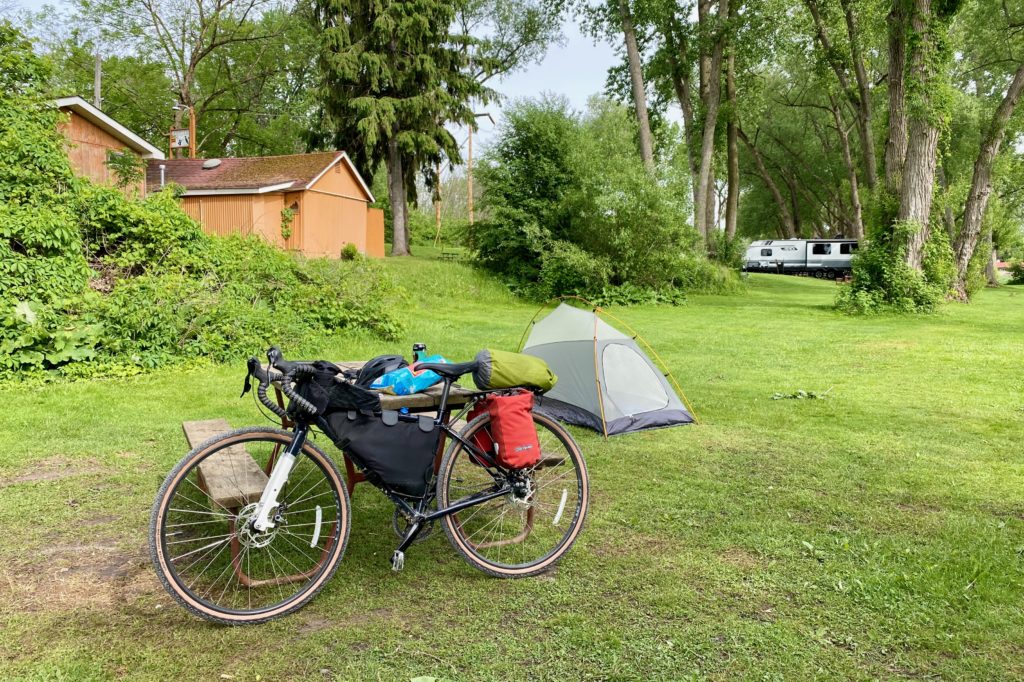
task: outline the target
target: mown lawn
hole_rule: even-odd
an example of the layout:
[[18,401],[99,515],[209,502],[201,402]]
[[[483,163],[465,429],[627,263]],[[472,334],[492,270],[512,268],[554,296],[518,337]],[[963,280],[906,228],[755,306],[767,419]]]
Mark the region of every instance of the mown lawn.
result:
[[[394,545],[386,501],[370,487],[356,488],[350,547],[333,582],[300,614],[256,628],[218,628],[190,616],[161,591],[144,548],[149,508],[161,478],[185,451],[180,421],[223,416],[238,427],[261,421],[251,401],[238,399],[245,362],[193,372],[164,371],[129,380],[0,389],[0,679],[171,680],[404,679],[425,675],[448,679],[921,678],[1020,679],[1024,674],[1024,289],[1008,287],[928,317],[849,319],[829,309],[836,286],[810,279],[754,277],[745,296],[692,298],[689,305],[613,311],[641,331],[669,363],[702,420],[702,425],[602,440],[591,432],[574,430],[589,461],[593,494],[588,528],[554,575],[520,581],[492,580],[462,562],[440,534],[410,550],[404,573],[392,574],[387,562]],[[338,337],[316,354],[340,360],[408,350],[414,340],[461,361],[483,346],[514,348],[535,309],[463,265],[413,258],[386,265],[410,292],[403,306],[410,331],[400,344],[384,344],[365,337]],[[825,400],[771,400],[774,392],[829,391]]]

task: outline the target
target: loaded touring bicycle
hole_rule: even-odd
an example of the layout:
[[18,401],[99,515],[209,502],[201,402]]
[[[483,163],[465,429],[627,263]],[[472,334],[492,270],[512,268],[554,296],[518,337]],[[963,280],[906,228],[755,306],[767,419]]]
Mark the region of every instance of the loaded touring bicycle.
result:
[[[265,407],[294,425],[289,430],[254,426],[219,435],[195,447],[167,476],[152,506],[149,547],[156,570],[167,591],[188,610],[206,619],[227,624],[259,623],[296,611],[316,595],[336,570],[346,547],[352,520],[348,492],[335,462],[309,438],[314,429],[324,432],[395,505],[394,529],[401,540],[391,559],[392,570],[402,570],[407,549],[438,523],[454,548],[470,565],[495,577],[527,577],[549,570],[572,546],[582,527],[589,502],[587,469],[577,444],[558,423],[530,409],[535,394],[544,392],[543,381],[495,387],[486,350],[471,362],[447,364],[419,363],[416,370],[434,370],[442,379],[440,404],[429,414],[381,410],[379,395],[361,388],[330,362],[288,362],[272,347],[265,370],[256,358],[250,358],[244,393],[256,379],[256,396]],[[456,414],[448,406],[454,381],[471,372],[479,388]],[[273,383],[290,401],[286,409],[272,401],[266,392]]]

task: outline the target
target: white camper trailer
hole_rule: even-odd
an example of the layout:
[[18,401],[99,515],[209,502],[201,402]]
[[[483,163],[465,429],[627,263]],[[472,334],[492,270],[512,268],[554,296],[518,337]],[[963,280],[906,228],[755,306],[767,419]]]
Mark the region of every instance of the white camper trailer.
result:
[[837,240],[763,240],[755,241],[748,247],[743,270],[749,272],[757,272],[787,274],[805,274],[820,278],[832,278],[850,273],[852,265],[852,257],[858,246],[857,240],[839,239]]

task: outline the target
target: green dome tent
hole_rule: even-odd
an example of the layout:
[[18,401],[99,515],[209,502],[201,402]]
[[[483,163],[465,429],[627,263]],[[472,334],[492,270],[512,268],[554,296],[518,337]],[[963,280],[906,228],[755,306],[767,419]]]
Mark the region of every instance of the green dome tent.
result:
[[609,314],[596,307],[589,311],[573,307],[563,302],[543,318],[531,321],[532,326],[521,352],[544,359],[559,378],[556,386],[538,401],[537,410],[565,422],[589,427],[608,436],[655,428],[661,428],[697,422],[691,409],[680,397],[683,393],[669,373],[663,373],[637,344],[637,339],[657,358],[652,348],[638,336],[624,334],[600,317]]

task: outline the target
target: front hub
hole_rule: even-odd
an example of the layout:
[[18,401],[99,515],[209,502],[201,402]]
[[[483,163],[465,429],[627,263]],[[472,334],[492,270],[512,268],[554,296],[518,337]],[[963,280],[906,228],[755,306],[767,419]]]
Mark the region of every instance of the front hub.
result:
[[246,548],[264,548],[272,542],[284,520],[279,511],[272,517],[275,525],[264,532],[260,532],[255,529],[253,523],[258,503],[251,503],[240,510],[236,522],[236,532],[239,542]]

